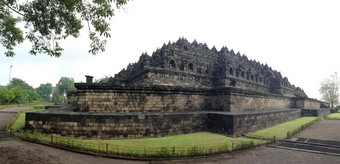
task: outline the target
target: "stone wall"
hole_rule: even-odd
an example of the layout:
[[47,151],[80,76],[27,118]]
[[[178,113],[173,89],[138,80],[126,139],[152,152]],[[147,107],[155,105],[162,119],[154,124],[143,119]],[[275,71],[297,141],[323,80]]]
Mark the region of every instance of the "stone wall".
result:
[[277,96],[262,94],[255,94],[235,93],[231,93],[230,96],[230,111],[232,112],[253,111],[266,111],[270,110],[287,109],[291,108],[291,98],[285,97]]
[[77,96],[77,92],[75,91],[71,91],[67,92],[67,104],[71,106],[76,106]]
[[44,111],[32,112],[26,113],[26,122],[25,129],[50,134],[58,134],[66,136],[85,138],[99,138],[104,139],[117,138],[134,138],[157,137],[197,132],[202,131],[208,131],[221,133],[236,136],[252,131],[272,126],[281,123],[296,119],[302,116],[299,109],[280,110],[263,112],[240,113],[220,112],[209,111],[201,112],[180,112],[166,113],[162,112],[158,113],[114,113],[116,114],[100,113],[95,114],[88,112],[79,112],[65,111],[58,109],[50,109]]
[[226,77],[224,80],[224,84],[228,86],[232,86],[233,87],[242,89],[246,90],[255,91],[261,93],[269,93],[271,92],[271,88],[269,86],[262,83],[257,82],[249,80],[243,78],[231,77]]
[[304,102],[304,108],[316,108],[316,109],[321,107],[321,102],[316,100],[310,99],[305,99]]
[[[210,110],[209,106],[210,102],[209,90],[205,89],[183,88],[179,87],[153,86],[114,86],[96,85],[92,85],[90,89],[83,90],[80,83],[75,85],[79,88],[75,100],[72,104],[75,103],[79,111],[102,112],[169,112]],[[83,87],[88,87],[90,86],[83,85]]]
[[61,112],[56,109],[50,109],[48,113],[45,112],[47,111],[27,113],[26,118],[26,124],[25,129],[30,130],[34,130],[38,132],[52,134],[59,134],[65,136],[88,138],[99,138],[103,139],[116,138],[116,139],[123,138],[134,138],[155,137],[159,137],[171,135],[184,134],[205,130],[206,114],[185,112],[187,113],[153,113],[143,114],[139,113],[119,114],[97,114],[73,112]]
[[298,109],[290,109],[286,110],[280,110],[263,112],[243,113],[238,114],[236,113],[209,113],[208,116],[207,126],[209,130],[216,131],[218,132],[236,136],[245,133],[265,128],[278,124],[293,120],[301,117],[301,111]]
[[293,98],[294,103],[294,107],[296,108],[305,109],[309,108],[310,109],[317,109],[323,107],[328,107],[321,104],[325,104],[325,103],[314,99],[306,98]]
[[293,107],[294,103],[292,103],[292,98],[273,94],[254,92],[256,91],[245,90],[237,88],[227,87],[228,88],[218,88],[214,89],[214,94],[217,96],[212,97],[211,102],[213,103],[214,109],[219,109],[218,111],[236,112],[255,111],[268,111],[282,109],[289,109]]
[[193,88],[173,86],[160,86],[116,85],[94,84],[90,85],[82,83],[77,83],[76,86],[79,90],[69,94],[69,104],[77,107],[78,111],[103,112],[163,112],[198,111],[221,111],[232,112],[255,111],[265,111],[295,108],[320,108],[321,102],[313,99],[303,98],[294,98],[273,94],[231,87],[203,88]]
[[330,114],[331,114],[331,109],[329,108],[322,108],[318,109],[302,109],[301,113],[303,117],[319,117],[326,116]]

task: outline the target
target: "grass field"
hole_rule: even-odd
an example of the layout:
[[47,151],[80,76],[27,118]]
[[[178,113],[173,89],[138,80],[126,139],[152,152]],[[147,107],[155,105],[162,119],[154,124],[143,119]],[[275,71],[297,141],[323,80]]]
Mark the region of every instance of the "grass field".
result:
[[223,145],[227,145],[231,149],[233,144],[239,144],[243,142],[248,142],[252,141],[256,144],[264,143],[264,141],[245,138],[233,138],[222,135],[212,133],[208,132],[201,132],[197,133],[172,136],[157,138],[134,139],[114,140],[81,140],[85,143],[89,143],[96,142],[102,144],[109,144],[118,146],[129,147],[133,147],[138,149],[151,148],[149,149],[169,148],[178,147],[176,148],[200,147],[215,147]]
[[327,119],[338,120],[340,120],[340,113],[334,113],[329,115],[325,118]]
[[271,139],[275,136],[276,139],[283,139],[287,138],[287,133],[294,134],[300,130],[321,119],[318,117],[303,117],[298,119],[281,124],[268,128],[251,133],[248,133],[246,136],[261,138]]
[[[134,139],[108,140],[86,139],[82,139],[70,138],[75,142],[80,142],[86,144],[108,144],[117,146],[122,147],[129,147],[138,149],[142,149],[146,148],[149,149],[170,148],[177,147],[181,148],[192,147],[214,147],[222,145],[228,145],[231,151],[232,143],[237,144],[244,142],[248,142],[253,141],[255,145],[265,143],[264,141],[245,138],[234,138],[208,132],[200,132],[198,133],[179,135],[156,138]],[[21,112],[12,127],[15,131],[23,128],[25,124],[25,120],[26,112]],[[43,110],[39,108],[37,109],[27,111],[29,112]],[[43,140],[50,140],[49,136]],[[62,137],[63,139],[67,139],[67,137]]]
[[[165,157],[174,156],[187,156],[211,154],[224,152],[228,152],[241,149],[248,148],[263,144],[270,141],[245,138],[240,137],[236,138],[228,137],[223,135],[206,132],[202,132],[182,135],[171,136],[156,138],[132,139],[114,139],[110,140],[90,139],[84,139],[67,137],[46,135],[39,133],[26,133],[21,131],[14,134],[25,139],[32,139],[41,142],[50,143],[85,150],[118,154],[124,155],[139,156]],[[276,139],[282,139],[289,137],[294,134],[321,119],[318,117],[304,117],[262,130],[252,133],[247,134],[247,136],[268,139],[272,140],[274,135]],[[15,121],[11,127],[16,130],[24,127],[25,121],[25,112],[17,114]],[[30,111],[41,110],[43,109],[34,109]]]
[[202,132],[190,134],[172,136],[156,138],[134,139],[107,140],[87,139],[82,139],[57,136],[52,137],[37,133],[33,134],[20,132],[14,135],[24,138],[27,138],[48,143],[52,142],[54,144],[86,150],[98,152],[104,152],[124,155],[161,157],[178,156],[189,156],[229,152],[241,149],[250,148],[262,144],[267,143],[268,141],[244,138],[232,138],[217,134],[206,132]]
[[[15,135],[26,138],[48,143],[52,142],[60,145],[79,148],[81,149],[95,151],[104,151],[126,155],[128,154],[133,155],[164,157],[169,156],[184,156],[202,154],[210,154],[224,152],[228,152],[235,150],[253,147],[268,142],[268,141],[245,138],[234,138],[207,132],[202,132],[190,134],[172,136],[156,138],[132,139],[107,140],[91,139],[83,139],[58,136],[44,135],[40,133],[33,133],[33,134],[22,132],[17,132]],[[44,108],[37,108],[31,110],[23,111],[17,114],[17,116],[10,121],[14,123],[8,125],[8,129],[19,130],[25,126],[25,117],[27,112],[42,110]]]

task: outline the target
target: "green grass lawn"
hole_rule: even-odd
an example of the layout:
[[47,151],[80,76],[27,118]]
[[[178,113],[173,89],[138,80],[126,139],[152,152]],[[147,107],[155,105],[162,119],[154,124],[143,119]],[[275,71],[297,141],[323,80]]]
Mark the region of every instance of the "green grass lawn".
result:
[[[19,133],[14,134],[20,137],[28,138],[48,143],[52,141],[55,144],[93,151],[97,151],[122,154],[125,155],[150,156],[157,157],[180,156],[185,156],[209,154],[225,152],[252,147],[258,145],[263,144],[270,141],[245,138],[240,137],[234,138],[208,132],[201,132],[189,134],[163,137],[157,138],[131,139],[114,139],[110,140],[90,139],[84,139],[67,137],[46,135],[39,133],[30,134],[30,133],[19,132]],[[247,134],[247,136],[272,139],[274,135],[277,139],[283,139],[287,137],[287,132],[293,134],[302,129],[321,119],[318,117],[304,117],[262,130],[252,133]],[[23,112],[18,115],[16,120],[12,127],[14,129],[20,129],[24,127],[25,121],[25,112]],[[43,109],[34,109],[38,111]]]
[[276,139],[283,139],[287,138],[287,134],[288,132],[292,133],[293,131],[298,129],[302,126],[306,126],[307,124],[311,124],[319,120],[321,118],[317,117],[303,117],[298,119],[281,124],[268,128],[251,133],[248,133],[246,136],[261,138],[271,139],[275,136]]
[[325,118],[327,119],[338,120],[340,120],[340,113],[334,113],[329,115]]
[[25,111],[21,113],[13,125],[12,128],[15,130],[24,128],[25,124],[26,113],[29,112],[44,110],[44,107],[40,108],[37,108],[33,110]]
[[[225,152],[231,152],[229,151],[253,147],[262,144],[266,143],[269,141],[245,138],[234,138],[208,132],[200,132],[189,134],[155,138],[133,139],[106,140],[92,139],[82,139],[66,137],[56,136],[53,137],[53,143],[92,151],[98,151],[105,152],[107,147],[107,152],[122,154],[126,155],[149,156],[157,157],[197,155],[218,153]],[[32,134],[18,133],[19,136],[23,137],[27,137],[37,140],[47,142],[51,142],[51,136],[47,136],[39,133]]]
[[252,141],[256,144],[264,143],[264,141],[245,138],[233,138],[222,135],[212,133],[208,132],[200,132],[196,133],[181,135],[172,136],[156,138],[134,139],[110,140],[82,140],[82,142],[87,143],[91,143],[95,142],[101,144],[107,144],[107,143],[112,145],[128,147],[140,149],[149,148],[154,149],[163,148],[171,148],[175,147],[180,148],[195,147],[215,147],[223,145],[229,146],[231,151],[232,143],[237,144],[244,142],[248,142]]
[[[108,144],[116,147],[120,147],[138,149],[152,149],[171,148],[175,147],[181,149],[189,148],[194,147],[211,147],[228,146],[228,150],[232,149],[233,143],[235,146],[242,143],[250,142],[254,142],[255,145],[266,143],[266,141],[246,138],[238,137],[240,138],[234,138],[208,132],[200,132],[196,133],[181,135],[170,136],[164,137],[154,138],[132,139],[114,139],[110,140],[90,139],[83,139],[64,137],[59,136],[59,140],[63,140],[66,142],[74,142],[84,144],[104,145]],[[12,126],[13,130],[17,130],[22,129],[25,125],[25,111],[19,115],[19,116],[15,122]],[[39,135],[40,139],[46,141],[50,141],[50,136]],[[43,110],[41,109],[37,109],[32,111]]]
[[[67,137],[57,136],[53,136],[53,143],[60,144],[66,146],[76,147],[82,149],[97,151],[106,151],[106,146],[108,146],[108,151],[114,153],[139,155],[166,156],[173,155],[174,151],[178,155],[191,155],[199,153],[204,154],[223,152],[228,152],[234,150],[252,147],[258,145],[266,143],[268,141],[245,138],[236,138],[228,137],[223,135],[206,132],[188,134],[155,138],[133,139],[114,139],[110,140],[90,139],[84,139]],[[41,110],[44,108],[38,108],[31,110],[18,113],[12,126],[8,126],[15,130],[21,130],[25,125],[25,120],[26,112]],[[51,135],[46,135],[38,133],[31,134],[29,133],[20,132],[15,134],[15,135],[45,142],[51,142]]]

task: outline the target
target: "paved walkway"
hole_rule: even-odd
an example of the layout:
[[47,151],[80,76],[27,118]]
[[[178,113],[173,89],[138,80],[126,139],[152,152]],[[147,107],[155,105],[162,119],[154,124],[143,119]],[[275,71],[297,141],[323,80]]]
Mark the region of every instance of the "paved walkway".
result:
[[293,137],[300,138],[308,138],[325,140],[340,141],[340,120],[324,120],[317,123],[302,131]]
[[280,148],[294,150],[310,152],[312,152],[320,154],[325,154],[337,156],[340,158],[340,135],[339,133],[340,121],[336,120],[324,120],[312,126],[291,138],[290,141],[281,143],[281,144],[275,146],[275,147]]
[[5,130],[6,126],[6,125],[17,113],[18,112],[22,110],[32,109],[35,107],[33,106],[26,106],[22,107],[11,107],[0,109],[0,132],[3,132]]
[[[115,164],[116,163],[169,163],[225,163],[264,164],[287,164],[304,163],[312,164],[320,163],[327,164],[340,163],[340,157],[331,155],[319,154],[307,152],[290,150],[271,147],[260,147],[253,149],[216,156],[202,157],[190,159],[157,161],[139,161],[123,160],[86,155],[67,151],[55,148],[37,144],[23,141],[16,139],[7,139],[5,140],[0,140],[0,161],[5,164],[8,163],[54,163],[85,163],[96,163],[100,164],[111,163]],[[340,121],[324,120],[315,124],[296,135],[293,137],[304,138],[308,138],[340,141],[340,135],[339,131],[340,127]],[[18,111],[33,108],[31,107],[12,107],[14,108],[0,109],[0,129],[4,127],[7,123]]]

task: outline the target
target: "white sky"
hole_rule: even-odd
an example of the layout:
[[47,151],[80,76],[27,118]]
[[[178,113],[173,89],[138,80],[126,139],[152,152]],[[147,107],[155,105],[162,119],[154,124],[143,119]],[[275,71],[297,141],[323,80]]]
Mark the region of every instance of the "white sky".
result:
[[334,0],[287,0],[283,1],[271,0],[151,0],[137,0],[128,2],[124,10],[116,11],[116,16],[111,20],[112,37],[108,41],[106,52],[94,56],[88,53],[89,45],[88,32],[84,30],[81,37],[76,39],[72,38],[62,42],[64,49],[62,57],[58,58],[48,56],[43,54],[36,56],[28,55],[31,45],[27,42],[15,47],[16,57],[8,58],[4,56],[5,49],[0,46],[0,85],[7,85],[9,77],[9,69],[12,64],[12,77],[22,78],[31,85],[37,87],[42,83],[51,82],[54,86],[62,76],[74,78],[76,82],[85,81],[85,75],[92,75],[96,80],[108,74],[112,76],[130,63],[136,62],[142,53],[146,52],[150,55],[165,42],[174,42],[180,37],[185,37],[191,42],[195,39],[199,42],[206,43],[210,48],[214,46],[219,50],[222,45],[246,55],[250,58],[267,64],[287,77],[291,83],[304,89],[309,97],[320,98],[318,90],[322,80],[335,72],[340,72],[340,13],[340,1]]

